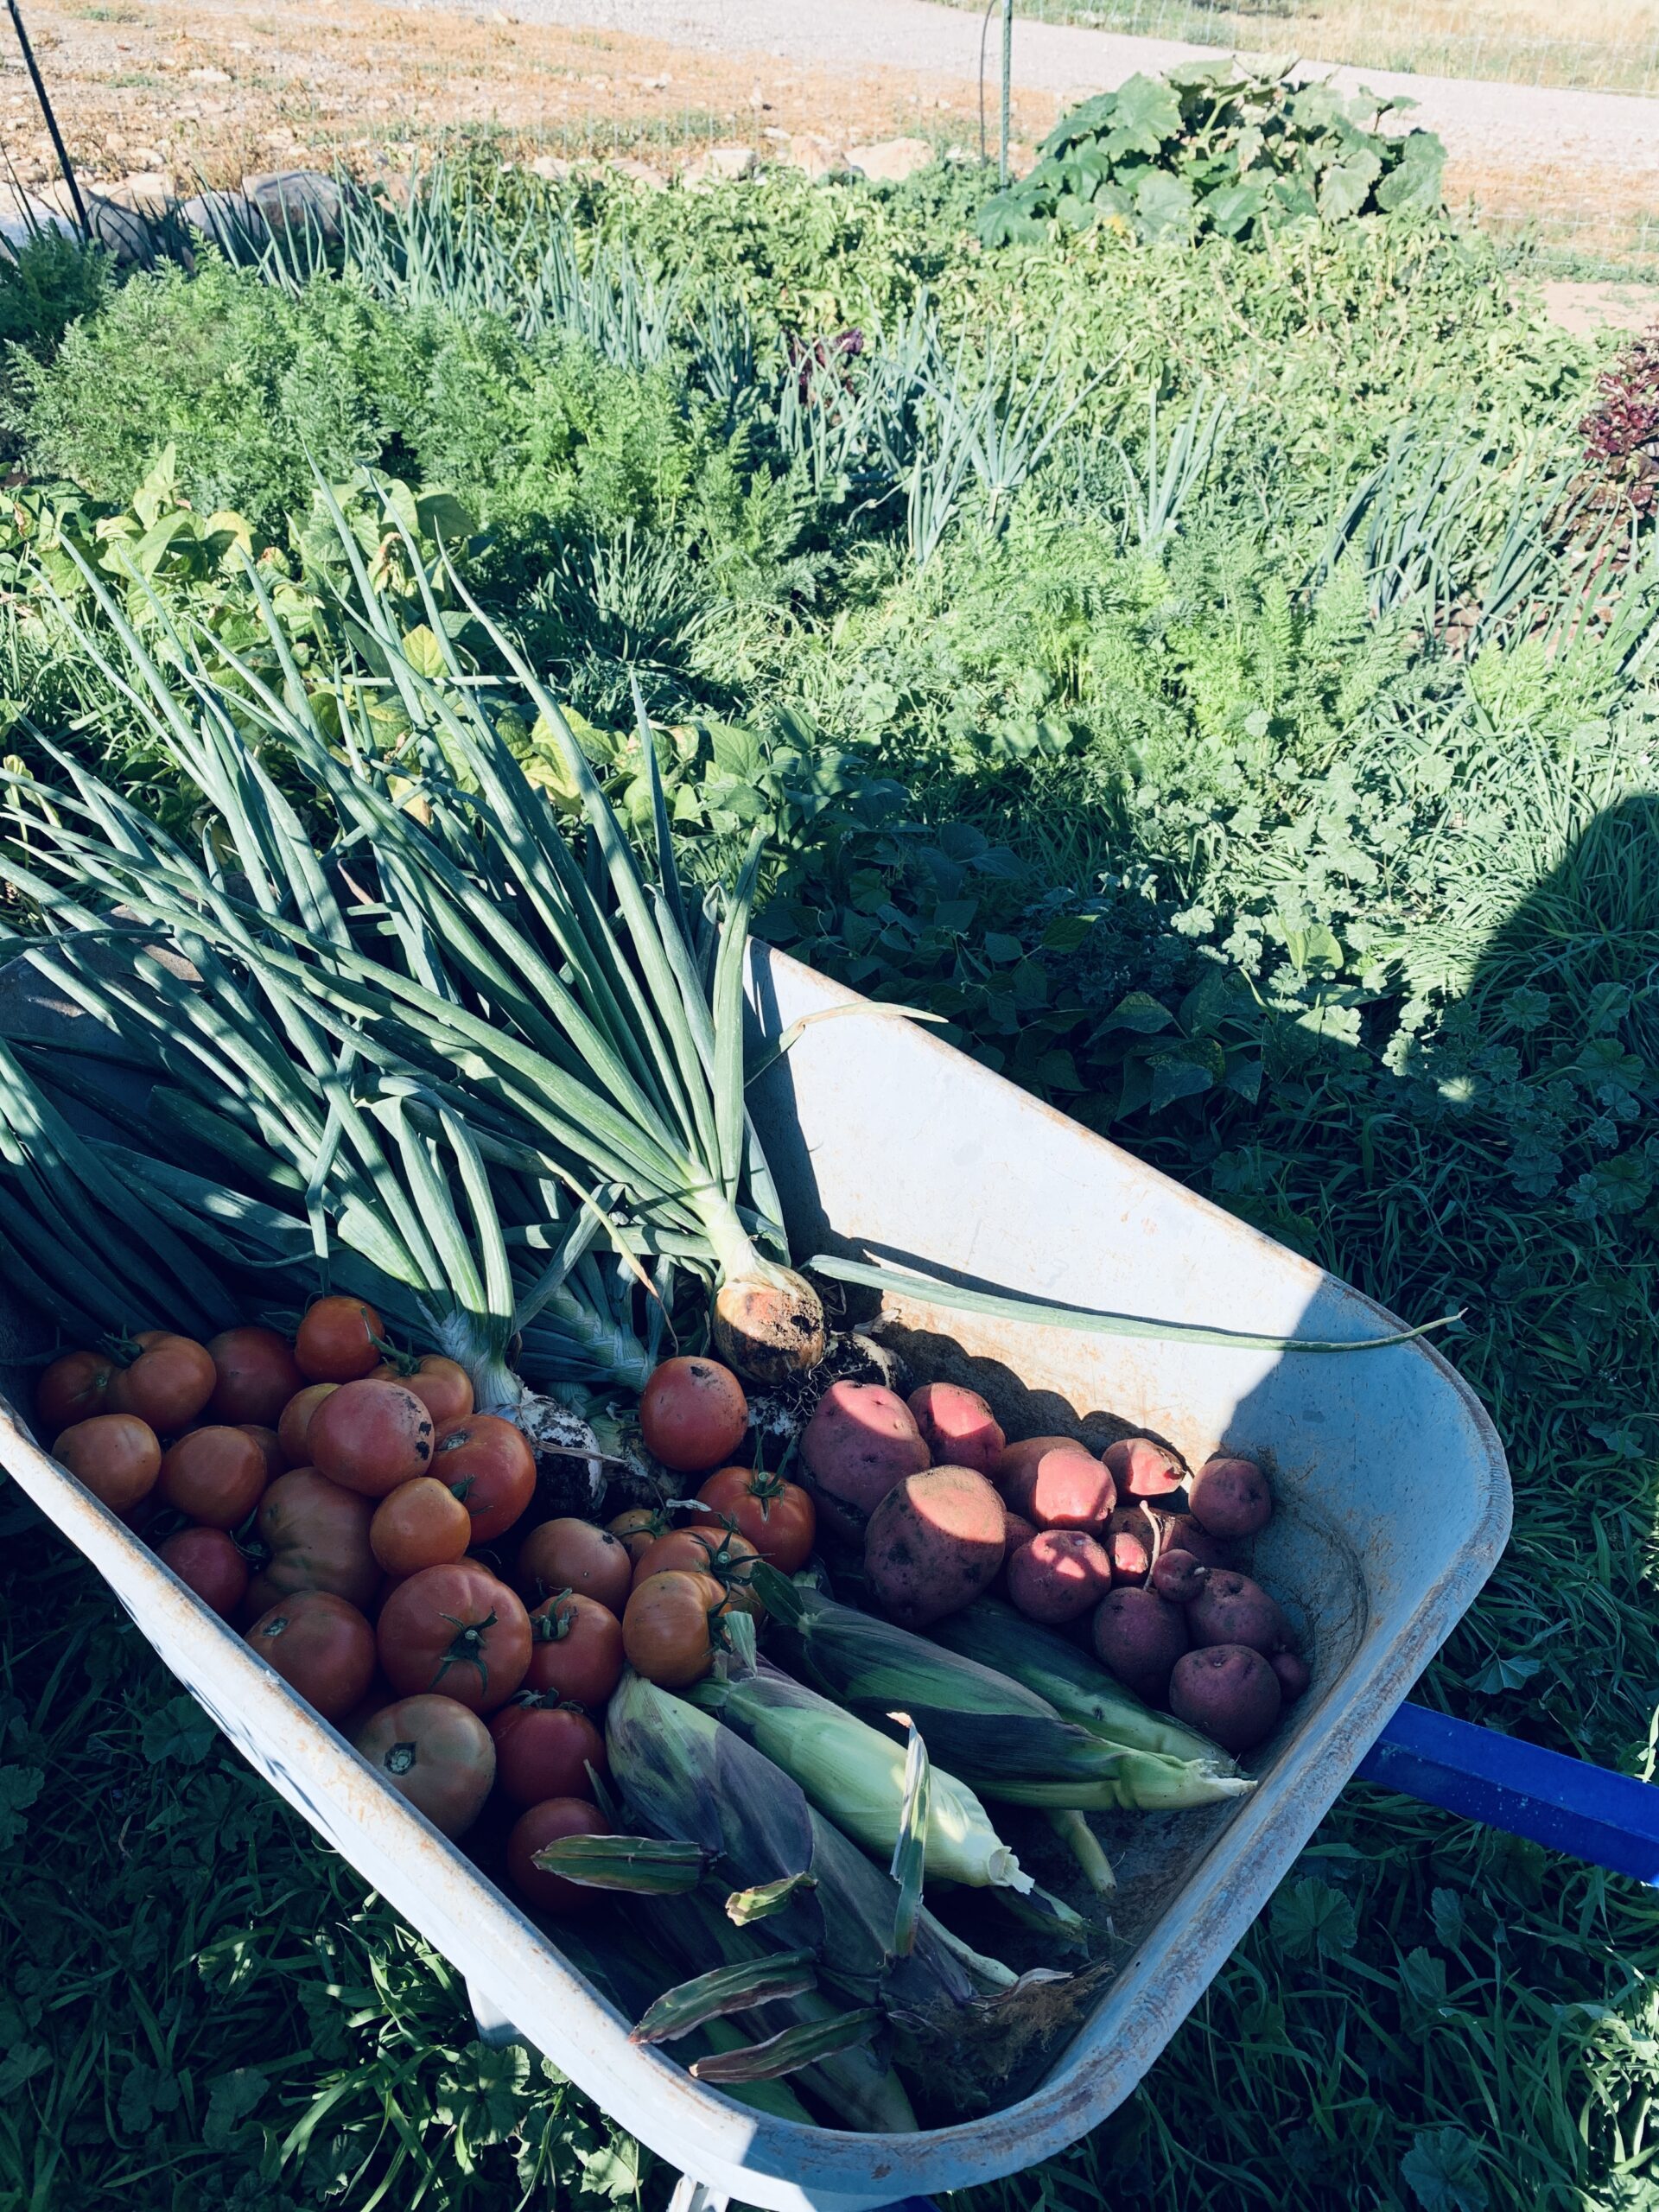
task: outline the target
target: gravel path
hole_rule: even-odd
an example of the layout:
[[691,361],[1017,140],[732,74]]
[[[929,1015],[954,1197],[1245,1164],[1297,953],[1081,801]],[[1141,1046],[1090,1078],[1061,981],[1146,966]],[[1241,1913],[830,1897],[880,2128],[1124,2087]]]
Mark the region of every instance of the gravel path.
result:
[[[962,79],[978,75],[979,12],[910,0],[506,0],[511,14],[522,22],[622,31],[707,52],[761,54],[828,71],[900,70]],[[1382,71],[1338,69],[1339,85],[1410,98],[1417,103],[1413,120],[1440,133],[1452,157],[1513,170],[1535,162],[1600,168],[1659,181],[1659,102],[1638,96],[1445,79]],[[1014,26],[1015,82],[1067,103],[1115,86],[1138,70],[1158,70],[1215,49],[1021,19]],[[499,0],[476,0],[477,13],[491,14]]]

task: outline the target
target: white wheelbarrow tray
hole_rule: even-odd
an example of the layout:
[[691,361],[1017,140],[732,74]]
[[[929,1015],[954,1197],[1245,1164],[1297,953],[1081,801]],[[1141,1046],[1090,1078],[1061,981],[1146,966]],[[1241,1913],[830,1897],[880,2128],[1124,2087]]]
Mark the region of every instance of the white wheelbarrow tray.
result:
[[[1491,1572],[1510,1529],[1510,1484],[1499,1439],[1471,1389],[1426,1342],[1350,1356],[1289,1355],[1013,1325],[910,1300],[887,1307],[925,1371],[970,1374],[1027,1434],[1100,1414],[1164,1435],[1194,1464],[1221,1445],[1268,1457],[1281,1509],[1257,1550],[1256,1570],[1294,1609],[1314,1666],[1313,1687],[1261,1760],[1261,1787],[1243,1803],[1116,1832],[1127,1954],[1096,2011],[1033,2094],[994,2116],[900,2137],[858,2135],[774,2120],[697,2084],[665,2054],[629,2045],[624,2022],[505,1895],[388,1787],[130,1533],[51,1460],[0,1401],[0,1463],[108,1580],[149,1641],[255,1768],[464,1975],[485,2031],[518,2031],[620,2123],[711,2193],[758,2206],[842,2212],[1007,2176],[1071,2144],[1122,2104],[1156,2058]],[[752,1096],[798,1255],[829,1248],[1078,1306],[1271,1335],[1357,1339],[1390,1332],[1394,1317],[1313,1266],[902,1020],[849,1015],[810,1026]],[[785,957],[755,948],[751,992],[762,1034],[855,997]],[[41,988],[20,961],[0,984],[0,1014]],[[23,1354],[43,1344],[38,1322],[0,1315]]]

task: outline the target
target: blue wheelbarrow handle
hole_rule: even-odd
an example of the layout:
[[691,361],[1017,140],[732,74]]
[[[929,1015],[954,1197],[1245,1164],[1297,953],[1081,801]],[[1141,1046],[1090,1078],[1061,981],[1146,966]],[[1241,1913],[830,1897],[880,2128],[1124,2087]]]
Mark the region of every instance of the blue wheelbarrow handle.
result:
[[1357,1770],[1357,1777],[1652,1885],[1659,1885],[1659,1787],[1408,1702],[1398,1708]]

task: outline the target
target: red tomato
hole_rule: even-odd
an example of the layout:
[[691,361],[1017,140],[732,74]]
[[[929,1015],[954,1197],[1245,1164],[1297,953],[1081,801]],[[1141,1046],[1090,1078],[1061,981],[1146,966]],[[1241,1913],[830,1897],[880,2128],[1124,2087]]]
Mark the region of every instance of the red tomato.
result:
[[679,1473],[714,1468],[732,1459],[747,1428],[747,1404],[741,1385],[729,1369],[705,1357],[677,1357],[661,1363],[648,1379],[639,1404],[639,1422],[645,1446],[665,1466]]
[[230,1535],[221,1529],[206,1527],[181,1529],[160,1547],[158,1556],[182,1582],[221,1617],[229,1619],[245,1598],[250,1580],[247,1561]]
[[567,1591],[533,1608],[530,1615],[534,1641],[524,1688],[577,1705],[597,1715],[613,1694],[620,1681],[625,1658],[621,1625],[615,1613],[582,1594]]
[[270,1548],[270,1560],[254,1584],[250,1600],[260,1611],[293,1591],[327,1590],[362,1608],[371,1605],[379,1587],[382,1574],[368,1540],[373,1510],[369,1501],[328,1482],[311,1467],[300,1467],[285,1473],[270,1484],[261,1502],[257,1526],[258,1536]]
[[424,1694],[404,1698],[378,1711],[356,1733],[355,1748],[393,1788],[399,1791],[446,1836],[457,1839],[471,1827],[486,1800],[496,1773],[496,1751],[490,1731],[478,1717],[451,1697]]
[[524,1433],[512,1423],[498,1416],[474,1414],[439,1431],[429,1471],[456,1493],[472,1517],[474,1546],[494,1541],[520,1518],[533,1497],[536,1482],[535,1455]]
[[401,1577],[428,1567],[457,1561],[464,1556],[472,1540],[472,1522],[465,1507],[448,1488],[434,1477],[426,1474],[404,1484],[382,1499],[375,1510],[369,1533],[371,1547],[379,1565],[388,1574]]
[[312,1464],[327,1478],[370,1497],[381,1497],[429,1470],[435,1431],[429,1413],[423,1402],[400,1383],[362,1378],[342,1385],[319,1403],[308,1426],[307,1440]]
[[590,1764],[602,1778],[607,1772],[603,1738],[590,1719],[575,1706],[513,1702],[499,1710],[489,1725],[496,1751],[497,1778],[505,1796],[524,1808],[553,1796],[594,1797],[594,1790],[587,1770]]
[[[760,1470],[734,1465],[721,1468],[702,1483],[696,1497],[715,1522],[734,1527],[762,1558],[782,1573],[792,1573],[807,1562],[816,1538],[816,1510],[810,1494],[799,1485]],[[697,1515],[691,1525],[698,1525],[704,1516]]]
[[632,1563],[626,1546],[610,1531],[576,1517],[561,1517],[540,1524],[525,1537],[517,1557],[516,1585],[526,1601],[568,1589],[580,1592],[619,1614],[632,1583]]
[[275,1426],[283,1408],[304,1384],[288,1340],[274,1329],[251,1325],[229,1329],[211,1338],[206,1346],[215,1368],[216,1382],[207,1410],[217,1421],[233,1426]]
[[765,1610],[750,1584],[749,1573],[756,1554],[746,1539],[732,1531],[704,1526],[673,1531],[652,1542],[633,1569],[633,1588],[656,1575],[675,1571],[712,1575],[726,1591],[728,1610],[740,1610],[760,1618]]
[[51,1454],[105,1505],[117,1513],[129,1511],[149,1496],[157,1480],[162,1455],[155,1433],[143,1420],[128,1413],[105,1413],[74,1424],[55,1438]]
[[158,1487],[162,1498],[194,1521],[221,1530],[238,1527],[254,1510],[267,1487],[266,1459],[261,1446],[241,1429],[230,1427],[204,1427],[176,1439],[162,1459]]
[[521,1685],[531,1660],[531,1636],[528,1615],[515,1593],[476,1561],[467,1560],[422,1569],[395,1586],[381,1607],[378,1633],[381,1662],[390,1683],[401,1696],[429,1691],[454,1699],[478,1713],[490,1713],[504,1704]]
[[332,1382],[321,1382],[302,1387],[285,1405],[279,1417],[277,1433],[280,1448],[290,1467],[310,1466],[309,1426],[320,1405],[341,1386]]
[[435,1427],[441,1427],[465,1418],[474,1410],[474,1392],[467,1370],[457,1362],[442,1355],[429,1354],[414,1360],[404,1354],[377,1367],[370,1379],[398,1381],[427,1405]]
[[128,1364],[117,1366],[105,1395],[105,1410],[137,1415],[160,1435],[173,1434],[183,1429],[202,1413],[213,1392],[217,1377],[213,1361],[204,1344],[185,1337],[164,1331],[149,1331],[133,1338],[134,1354]]
[[534,1866],[534,1855],[552,1842],[567,1836],[610,1834],[608,1825],[594,1804],[577,1798],[556,1798],[531,1808],[519,1815],[507,1838],[506,1858],[510,1880],[523,1898],[539,1910],[558,1916],[591,1912],[604,1893],[574,1883]]
[[683,1688],[705,1675],[712,1667],[714,1624],[725,1606],[727,1592],[712,1576],[698,1573],[667,1572],[652,1576],[637,1586],[630,1596],[622,1622],[626,1659],[643,1677],[666,1688]]
[[245,1633],[248,1644],[326,1719],[335,1720],[348,1713],[367,1689],[375,1669],[375,1634],[363,1614],[340,1597],[314,1589],[285,1597],[260,1616]]
[[360,1300],[343,1295],[321,1297],[309,1307],[301,1323],[294,1346],[294,1357],[301,1374],[307,1381],[342,1383],[367,1376],[381,1362],[385,1328],[378,1312]]
[[86,1350],[73,1351],[51,1363],[41,1374],[35,1389],[35,1427],[43,1436],[54,1436],[73,1425],[105,1411],[105,1397],[117,1363],[110,1354]]

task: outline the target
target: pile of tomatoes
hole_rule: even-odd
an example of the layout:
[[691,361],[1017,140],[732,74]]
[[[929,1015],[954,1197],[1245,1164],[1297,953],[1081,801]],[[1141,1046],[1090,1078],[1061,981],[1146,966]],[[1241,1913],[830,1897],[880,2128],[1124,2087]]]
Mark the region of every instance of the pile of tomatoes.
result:
[[683,1688],[709,1670],[731,1612],[760,1611],[748,1578],[757,1558],[792,1573],[813,1550],[815,1509],[800,1486],[737,1461],[749,1414],[738,1378],[711,1359],[671,1358],[652,1373],[640,1402],[643,1442],[674,1478],[701,1477],[695,1499],[622,1512],[607,1526],[566,1516],[533,1526],[503,1553],[536,1495],[535,1459],[523,1432],[505,1418],[475,1412],[467,1371],[448,1357],[390,1352],[381,1317],[359,1300],[330,1295],[310,1306],[292,1340],[268,1326],[234,1327],[206,1343],[152,1330],[103,1351],[67,1352],[42,1373],[35,1414],[57,1459],[109,1508],[155,1541],[159,1558],[448,1836],[463,1836],[492,1803],[505,1821],[507,1874],[526,1900],[553,1914],[581,1909],[585,1893],[532,1862],[556,1837],[606,1832],[604,1711],[626,1664],[665,1687]]

